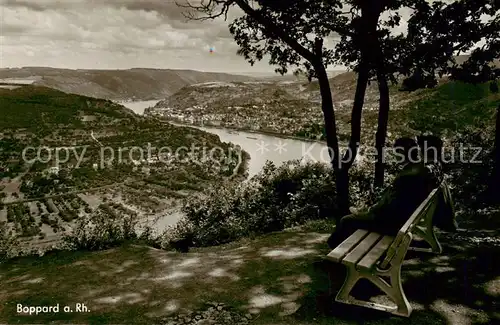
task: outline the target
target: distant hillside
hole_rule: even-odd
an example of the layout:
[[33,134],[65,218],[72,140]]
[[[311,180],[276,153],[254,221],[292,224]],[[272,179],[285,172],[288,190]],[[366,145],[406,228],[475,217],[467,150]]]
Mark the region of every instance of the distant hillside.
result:
[[170,107],[178,109],[194,107],[195,106],[210,106],[210,108],[225,107],[232,106],[263,105],[272,103],[281,104],[288,100],[297,99],[300,97],[295,94],[300,87],[301,83],[289,82],[282,83],[270,81],[268,82],[247,82],[241,83],[237,82],[229,83],[216,82],[196,84],[184,87],[173,95],[158,103],[155,107]]
[[[187,86],[145,111],[145,115],[161,117],[166,119],[189,124],[201,123],[243,130],[253,130],[316,139],[323,139],[322,127],[324,119],[321,109],[321,98],[318,81],[308,82],[297,81],[282,81],[227,83],[204,83]],[[455,131],[466,125],[472,125],[470,114],[485,121],[492,111],[483,109],[485,105],[490,108],[496,106],[494,96],[489,96],[487,91],[488,85],[468,85],[457,82],[450,82],[444,77],[437,88],[408,92],[399,91],[399,85],[390,85],[390,98],[391,118],[388,136],[391,142],[397,134],[411,135],[431,130],[437,133],[445,133],[453,126]],[[347,140],[351,131],[351,112],[357,77],[354,72],[346,72],[329,79],[336,112],[339,139]],[[362,138],[364,143],[370,143],[377,128],[378,119],[379,95],[377,83],[373,81],[367,88],[363,110],[362,123]],[[470,107],[464,111],[456,110],[456,106],[464,108]],[[443,109],[442,113],[436,114],[436,107]],[[423,115],[423,108],[430,110]],[[456,119],[462,120],[456,126]]]
[[221,73],[204,72],[189,70],[149,69],[137,68],[126,70],[80,70],[60,69],[45,67],[24,67],[13,69],[0,69],[0,82],[10,79],[33,79],[35,85],[51,87],[65,92],[94,97],[115,100],[124,100],[129,99],[144,100],[161,99],[169,96],[187,85],[212,81],[228,82],[233,81],[248,81],[257,80],[254,77]]
[[54,89],[40,86],[27,85],[12,90],[4,89],[0,89],[0,114],[2,118],[0,121],[0,132],[8,129],[14,131],[21,129],[36,133],[43,131],[54,132],[59,128],[63,129],[74,128],[83,128],[85,124],[81,116],[88,114],[97,114],[102,118],[106,117],[110,119],[123,118],[132,119],[136,119],[135,115],[131,110],[107,100],[68,94]]
[[[229,83],[217,82],[212,82],[195,84],[184,87],[174,94],[157,103],[156,108],[163,108],[184,109],[207,106],[208,110],[229,107],[240,107],[249,106],[255,108],[259,107],[268,110],[272,110],[278,106],[290,111],[292,102],[300,107],[318,106],[321,101],[318,82],[314,79],[311,83],[301,78],[293,79],[289,77],[286,79],[268,79],[263,81],[249,82],[233,82]],[[344,106],[350,104],[356,85],[356,74],[352,72],[333,73],[330,84],[336,106]],[[371,83],[367,93],[367,99],[371,100],[378,92],[376,84]]]
[[[280,81],[307,81],[307,76],[304,74],[295,75],[294,73],[289,73],[285,75],[281,75],[277,73],[267,72],[242,72],[238,74],[260,78],[267,80]],[[342,74],[346,72],[346,70],[330,70],[326,72],[330,78],[332,78],[338,75]]]
[[[25,173],[23,181],[29,181],[31,173],[35,174],[55,165],[53,160],[30,166],[22,155],[23,149],[28,146],[58,148],[85,148],[86,155],[75,169],[77,156],[61,164],[61,169],[67,169],[79,182],[68,185],[78,189],[100,186],[123,180],[128,176],[133,177],[136,173],[132,171],[136,159],[142,162],[145,158],[142,153],[135,155],[131,153],[124,154],[125,159],[114,160],[114,152],[111,157],[115,166],[109,174],[106,168],[99,172],[93,172],[93,164],[103,162],[101,147],[115,150],[136,147],[142,152],[148,144],[156,148],[169,148],[173,152],[180,147],[190,147],[192,143],[204,143],[209,147],[218,146],[223,149],[228,146],[221,143],[218,136],[198,130],[175,126],[134,114],[131,110],[109,100],[99,99],[61,92],[47,87],[29,85],[13,89],[0,89],[0,164],[0,186],[3,177],[14,178]],[[32,197],[61,192],[59,186],[45,188],[45,182],[41,188],[31,188],[24,191],[25,196]],[[157,171],[164,176],[177,163],[169,161],[169,164],[159,164],[154,167],[149,165],[152,174]],[[209,179],[211,174],[220,172],[205,164],[202,172],[198,171],[198,175],[204,175],[204,182]],[[151,150],[150,156],[157,156],[156,163],[160,158],[158,152]],[[192,166],[183,165],[182,168],[194,173]],[[81,178],[82,171],[90,172],[85,177]],[[197,183],[193,177],[190,185]],[[141,179],[145,176],[139,172]]]
[[[322,137],[323,115],[321,109],[321,98],[317,81],[309,82],[301,80],[291,81],[274,81],[270,80],[266,82],[239,82],[225,83],[217,82],[197,84],[184,87],[176,93],[162,101],[158,102],[156,106],[145,110],[145,116],[155,116],[183,123],[202,123],[244,130],[250,130],[317,139]],[[351,111],[356,84],[356,75],[351,72],[346,72],[329,79],[337,115],[339,136],[341,140],[347,139],[350,132]],[[378,97],[378,89],[376,83],[372,83],[367,90],[364,108],[366,119],[366,136],[372,137],[374,125],[373,121],[377,121]],[[392,110],[400,109],[403,104],[409,100],[410,95],[395,91],[391,95]]]

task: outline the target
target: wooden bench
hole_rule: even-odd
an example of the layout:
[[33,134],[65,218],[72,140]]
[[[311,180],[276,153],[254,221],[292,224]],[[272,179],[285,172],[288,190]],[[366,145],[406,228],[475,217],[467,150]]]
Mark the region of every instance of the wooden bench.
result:
[[[331,261],[341,263],[347,267],[347,276],[343,285],[336,297],[337,302],[351,304],[389,312],[393,314],[406,317],[410,316],[412,309],[403,291],[401,279],[401,267],[408,249],[427,252],[442,253],[442,248],[433,229],[433,218],[438,200],[438,194],[446,184],[442,182],[441,187],[435,188],[414,212],[395,236],[387,236],[361,229],[358,230],[328,254],[326,258]],[[396,307],[378,304],[353,298],[350,293],[354,286],[362,278],[368,279],[385,293],[395,303]],[[431,247],[430,249],[410,248],[414,233],[426,241]]]

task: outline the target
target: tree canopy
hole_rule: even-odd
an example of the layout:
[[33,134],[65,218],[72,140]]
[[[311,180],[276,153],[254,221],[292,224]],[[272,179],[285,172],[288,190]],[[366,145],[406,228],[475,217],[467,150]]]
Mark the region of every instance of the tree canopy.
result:
[[[337,174],[337,192],[347,191],[348,172],[356,156],[360,140],[361,116],[367,84],[375,76],[379,84],[380,96],[379,128],[376,138],[376,145],[379,150],[384,146],[389,108],[389,96],[388,81],[397,82],[402,76],[408,77],[403,84],[406,91],[436,86],[438,76],[451,73],[457,77],[461,74],[471,76],[474,69],[478,70],[475,75],[488,75],[492,73],[484,62],[498,54],[498,21],[498,0],[458,0],[452,2],[417,0],[256,0],[204,0],[197,4],[183,5],[195,11],[189,17],[193,19],[212,19],[227,15],[230,8],[237,7],[244,13],[229,24],[229,29],[240,48],[238,52],[252,65],[257,61],[269,58],[269,63],[277,67],[276,71],[283,74],[293,68],[306,73],[309,79],[317,78],[320,86],[327,144],[329,148],[333,167]],[[326,68],[338,64],[346,66],[357,72],[358,77],[351,116],[351,136],[347,153],[341,156],[339,146],[333,101]],[[454,62],[454,55],[469,50],[486,38],[485,44],[481,50],[473,53],[465,65],[459,66]],[[380,161],[377,173],[383,177],[383,165]],[[339,194],[340,200],[347,200],[348,194]],[[404,25],[403,12],[409,17]]]

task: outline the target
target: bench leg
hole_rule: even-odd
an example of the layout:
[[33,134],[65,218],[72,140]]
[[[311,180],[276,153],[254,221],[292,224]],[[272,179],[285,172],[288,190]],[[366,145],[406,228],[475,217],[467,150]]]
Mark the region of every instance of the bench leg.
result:
[[[352,267],[348,267],[348,274],[343,286],[338,293],[335,300],[338,302],[366,307],[391,313],[400,316],[409,317],[412,311],[412,308],[402,288],[401,273],[401,265],[398,267],[393,267],[388,271],[372,273],[368,272],[361,272]],[[396,305],[396,307],[383,305],[367,301],[364,301],[353,298],[350,294],[355,285],[361,278],[366,278],[384,292]],[[381,277],[384,276],[388,276],[390,280],[390,284]]]
[[352,290],[357,282],[362,278],[361,274],[356,270],[354,266],[347,268],[347,275],[343,285],[339,291],[336,297],[336,301],[343,302],[347,301],[351,298],[350,297],[349,295]]
[[413,251],[426,252],[431,253],[442,254],[442,247],[438,240],[438,239],[434,230],[434,225],[433,218],[435,210],[435,206],[427,212],[423,219],[421,223],[414,228],[415,233],[427,242],[432,248],[424,248],[410,247],[409,249]]
[[[359,270],[353,265],[347,265],[347,276],[343,285],[337,295],[335,300],[338,302],[366,307],[391,313],[400,316],[409,317],[412,311],[412,308],[403,290],[401,275],[401,267],[409,245],[411,241],[410,237],[403,245],[398,253],[391,262],[389,269],[385,270],[381,270],[377,268],[368,270]],[[396,307],[378,304],[353,298],[350,294],[355,285],[361,278],[366,278],[384,292],[396,305]],[[389,283],[383,278],[384,277],[389,277]]]
[[412,247],[408,248],[413,251],[427,252],[432,253],[441,254],[443,250],[441,245],[439,242],[433,227],[432,225],[428,225],[424,226],[418,226],[414,229],[417,235],[421,237],[432,247],[430,249],[422,248]]

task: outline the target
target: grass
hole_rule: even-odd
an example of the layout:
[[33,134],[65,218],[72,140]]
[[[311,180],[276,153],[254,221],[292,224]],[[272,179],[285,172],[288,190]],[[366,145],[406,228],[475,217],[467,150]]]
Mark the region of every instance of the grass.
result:
[[[309,228],[324,228],[329,225],[311,225],[307,227],[240,241],[222,246],[194,250],[186,254],[158,250],[143,246],[130,245],[99,252],[57,252],[41,258],[20,258],[0,265],[1,282],[0,300],[5,302],[0,311],[0,323],[13,323],[33,324],[37,323],[112,324],[152,324],[169,315],[199,310],[211,301],[225,304],[242,314],[251,313],[253,318],[252,324],[298,325],[315,324],[471,324],[485,324],[499,319],[495,299],[500,293],[499,272],[494,266],[500,256],[498,247],[460,247],[456,240],[444,244],[446,252],[443,256],[422,255],[410,256],[403,269],[405,290],[415,311],[409,320],[357,307],[334,304],[330,289],[334,292],[344,279],[344,274],[335,268],[329,276],[321,260],[328,250],[325,244],[328,233],[309,232]],[[33,306],[60,304],[61,308],[66,305],[74,307],[76,303],[84,303],[91,311],[84,313],[43,314],[30,316],[16,314],[17,303]]]
[[[177,311],[183,308],[193,309],[201,307],[208,301],[219,301],[239,309],[266,310],[261,317],[267,314],[273,315],[275,310],[282,307],[264,308],[258,297],[263,296],[264,305],[267,297],[281,297],[285,300],[295,298],[300,288],[289,286],[312,271],[311,261],[319,254],[314,243],[325,236],[286,232],[267,236],[256,243],[247,240],[222,247],[197,250],[187,255],[162,251],[142,246],[127,245],[119,248],[96,253],[76,252],[57,252],[41,258],[21,258],[0,266],[3,288],[0,295],[1,299],[7,302],[0,314],[0,322],[15,323],[44,323],[54,321],[77,323],[119,323],[150,324],[152,319],[165,313],[165,308]],[[32,316],[20,316],[15,312],[16,304],[31,306],[50,306],[58,303],[62,306],[83,303],[91,310],[87,313],[63,313]],[[298,240],[304,241],[300,246]]]

